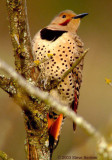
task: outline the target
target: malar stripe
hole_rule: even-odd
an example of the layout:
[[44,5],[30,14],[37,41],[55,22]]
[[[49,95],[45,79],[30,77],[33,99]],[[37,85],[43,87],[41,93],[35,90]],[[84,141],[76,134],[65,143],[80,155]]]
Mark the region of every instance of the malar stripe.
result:
[[60,25],[65,26],[70,22],[70,19],[68,19],[62,23],[60,23]]
[[54,41],[60,37],[63,33],[68,32],[66,31],[55,30],[51,30],[49,29],[45,28],[40,31],[40,35],[42,39],[50,41]]

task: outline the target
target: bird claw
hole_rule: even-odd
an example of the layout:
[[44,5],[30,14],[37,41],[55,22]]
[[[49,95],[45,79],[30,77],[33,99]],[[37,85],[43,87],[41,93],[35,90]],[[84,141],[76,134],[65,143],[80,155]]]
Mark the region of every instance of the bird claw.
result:
[[44,84],[44,88],[46,89],[47,81],[48,83],[48,78],[44,79],[42,79],[41,82],[41,84]]

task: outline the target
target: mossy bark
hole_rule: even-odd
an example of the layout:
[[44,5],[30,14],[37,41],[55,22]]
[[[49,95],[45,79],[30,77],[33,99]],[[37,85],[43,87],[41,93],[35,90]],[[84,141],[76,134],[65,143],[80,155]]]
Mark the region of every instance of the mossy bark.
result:
[[[21,107],[24,114],[25,123],[25,127],[27,135],[27,156],[28,160],[48,160],[50,159],[49,140],[48,130],[47,117],[48,110],[46,107],[46,105],[36,98],[31,95],[28,95],[22,87],[21,87],[12,79],[8,80],[5,76],[4,79],[1,75],[0,80],[0,81],[3,85],[2,89],[3,89],[10,94],[10,95],[19,105]],[[6,0],[6,2],[8,13],[10,31],[11,39],[13,47],[14,52],[15,62],[16,71],[20,74],[29,82],[35,84],[38,76],[38,69],[34,67],[30,67],[33,63],[34,59],[33,59],[30,35],[27,17],[27,13],[26,0]],[[8,92],[8,91],[10,87],[10,83],[12,83],[13,88],[13,92]],[[3,79],[5,80],[3,83]]]

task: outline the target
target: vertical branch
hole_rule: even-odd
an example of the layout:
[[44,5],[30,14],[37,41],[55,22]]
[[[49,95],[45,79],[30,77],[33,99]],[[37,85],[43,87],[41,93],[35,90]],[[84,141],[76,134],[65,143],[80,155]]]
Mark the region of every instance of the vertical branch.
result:
[[33,57],[32,53],[31,44],[29,28],[27,16],[26,0],[8,0],[6,1],[8,12],[8,14],[10,26],[10,31],[11,39],[14,51],[15,60],[15,64],[17,72],[19,73],[27,79],[29,79],[29,78],[34,80],[35,78],[34,74],[35,72],[34,68],[29,68],[29,67],[33,62]]
[[[82,128],[90,135],[95,137],[98,142],[98,152],[102,159],[107,158],[105,159],[112,160],[112,145],[108,144],[103,135],[98,131],[89,123],[81,117],[79,116],[68,107],[61,104],[52,97],[46,92],[41,91],[39,88],[35,87],[30,84],[25,80],[9,66],[4,62],[0,60],[0,69],[1,69],[9,74],[20,86],[25,90],[27,94],[20,92],[21,93],[16,92],[15,96],[17,99],[20,98],[18,102],[20,106],[23,106],[23,110],[26,116],[25,115],[25,120],[27,124],[26,126],[27,134],[28,140],[27,138],[28,145],[27,149],[28,155],[28,160],[50,160],[50,154],[48,146],[48,141],[47,126],[47,121],[45,117],[44,119],[45,114],[47,113],[44,108],[44,104],[48,105],[47,106],[46,109],[51,106],[58,110],[61,114],[62,113],[70,118]],[[42,100],[43,104],[41,101],[37,103],[36,104],[37,100],[35,97],[35,110],[32,110],[32,105],[34,108],[34,101],[31,102],[29,98],[32,98],[26,95],[33,95],[33,100],[35,96]],[[0,79],[4,79],[5,82],[0,84],[2,85],[3,84],[3,88],[6,92],[8,87],[4,87],[4,83],[8,86],[10,82],[10,80],[6,78],[2,77]],[[22,98],[23,99],[25,100],[23,102]],[[1,157],[3,155],[1,154],[0,154]],[[19,93],[19,97],[17,96]],[[12,86],[13,84],[15,88],[15,86],[13,83]],[[26,107],[25,105],[26,102]],[[38,111],[40,110],[41,112]]]
[[[27,149],[28,147],[27,154],[28,160],[49,160],[50,158],[50,152],[48,146],[49,139],[48,132],[47,121],[47,117],[48,109],[45,108],[45,104],[41,103],[42,102],[39,103],[38,99],[37,99],[30,95],[26,93],[24,89],[18,85],[16,85],[17,89],[17,93],[14,97],[15,101],[20,105],[24,113],[25,125],[26,130],[27,134]],[[11,39],[13,47],[15,59],[15,63],[16,71],[20,74],[27,80],[31,82],[35,82],[37,79],[38,75],[38,71],[35,67],[31,67],[33,62],[33,58],[31,44],[29,28],[27,16],[27,13],[26,0],[6,0],[9,21],[10,27],[10,31]]]

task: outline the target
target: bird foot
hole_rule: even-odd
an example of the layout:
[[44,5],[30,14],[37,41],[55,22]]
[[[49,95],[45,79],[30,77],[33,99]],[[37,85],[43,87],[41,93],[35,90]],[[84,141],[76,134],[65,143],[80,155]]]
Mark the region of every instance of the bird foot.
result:
[[46,88],[46,86],[48,82],[48,78],[44,79],[42,79],[41,82],[42,85],[43,83],[45,90]]

